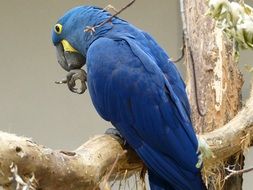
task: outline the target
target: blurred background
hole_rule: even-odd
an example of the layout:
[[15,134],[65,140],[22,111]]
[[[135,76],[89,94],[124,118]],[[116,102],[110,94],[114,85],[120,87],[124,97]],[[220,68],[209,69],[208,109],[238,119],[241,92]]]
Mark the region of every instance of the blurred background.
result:
[[[88,92],[82,95],[77,95],[70,92],[65,85],[55,85],[54,81],[62,79],[66,74],[58,64],[56,59],[55,50],[51,42],[51,31],[58,18],[63,15],[66,10],[78,5],[93,5],[104,7],[109,4],[119,9],[129,1],[123,0],[54,0],[50,1],[40,0],[11,0],[13,1],[2,0],[0,3],[0,41],[1,45],[0,54],[0,130],[30,137],[40,144],[43,144],[51,148],[72,150],[76,148],[95,134],[103,133],[107,127],[110,127],[110,123],[103,121],[98,115],[92,105]],[[178,0],[161,0],[157,1],[147,0],[137,0],[135,4],[120,15],[120,16],[142,29],[150,33],[167,52],[173,58],[177,58],[180,54],[181,40],[182,34]],[[250,65],[253,58],[253,51],[245,51],[241,53],[240,67],[245,75],[245,84],[243,90],[243,96],[244,100],[247,98],[249,90],[249,81],[251,76],[243,66],[247,64]],[[252,190],[252,185],[253,173],[244,175],[244,190]],[[253,151],[246,154],[246,167],[253,166]],[[177,64],[181,71],[184,75],[182,62]]]

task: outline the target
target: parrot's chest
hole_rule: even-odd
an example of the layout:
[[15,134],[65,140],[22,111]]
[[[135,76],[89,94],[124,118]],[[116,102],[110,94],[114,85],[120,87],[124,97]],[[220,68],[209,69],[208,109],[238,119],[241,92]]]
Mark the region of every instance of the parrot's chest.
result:
[[[88,52],[87,61],[87,77],[88,87],[92,101],[95,107],[98,112],[104,119],[109,120],[115,122],[119,121],[119,112],[118,108],[123,106],[125,100],[129,99],[133,94],[133,92],[139,88],[142,92],[146,84],[150,83],[148,77],[151,76],[147,73],[143,63],[141,62],[139,57],[134,54],[133,51],[127,42],[123,40],[119,41],[105,39],[100,45],[93,44],[94,49],[91,47]],[[138,97],[141,96],[140,93],[136,93]]]
[[93,104],[100,116],[104,119],[108,121],[112,121],[113,115],[114,114],[110,109],[112,108],[113,104],[113,95],[116,91],[120,91],[122,89],[116,89],[112,90],[111,87],[113,80],[115,80],[115,77],[113,77],[113,73],[114,73],[116,69],[115,66],[109,65],[110,64],[105,65],[101,63],[96,63],[98,64],[88,64],[87,67],[87,78],[88,88]]

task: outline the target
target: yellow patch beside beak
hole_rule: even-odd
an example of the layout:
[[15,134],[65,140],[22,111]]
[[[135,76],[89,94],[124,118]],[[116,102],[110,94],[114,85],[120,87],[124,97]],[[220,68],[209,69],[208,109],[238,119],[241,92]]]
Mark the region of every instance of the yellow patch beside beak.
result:
[[69,52],[77,52],[78,54],[78,51],[72,47],[68,41],[66,40],[62,40],[61,42],[63,46],[64,51]]

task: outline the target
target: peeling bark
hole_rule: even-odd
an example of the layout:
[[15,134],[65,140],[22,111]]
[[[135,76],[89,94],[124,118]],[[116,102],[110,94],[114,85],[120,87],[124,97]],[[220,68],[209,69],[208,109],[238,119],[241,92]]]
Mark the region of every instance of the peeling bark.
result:
[[190,98],[192,109],[194,126],[196,126],[199,133],[211,131],[222,126],[235,116],[241,107],[241,89],[243,82],[241,74],[237,67],[237,63],[233,58],[233,50],[232,43],[223,36],[220,30],[216,28],[213,20],[205,16],[208,7],[205,5],[205,1],[201,0],[192,1],[189,0],[185,1],[187,29],[189,37],[190,45],[193,51],[193,55],[196,67],[197,83],[201,109],[206,111],[205,117],[201,117],[197,112],[196,103],[194,98],[195,94],[193,87],[193,77],[191,64],[188,57],[187,65],[189,65],[188,72],[188,84],[187,86]]
[[[17,165],[18,173],[23,180],[26,181],[34,174],[36,181],[35,185],[37,189],[53,190],[57,189],[66,190],[92,190],[99,187],[98,186],[110,169],[117,156],[123,152],[124,148],[121,140],[109,135],[100,135],[93,138],[72,152],[64,151],[54,151],[41,145],[37,144],[30,139],[23,137],[18,137],[14,135],[5,133],[0,131],[0,185],[4,186],[7,189],[13,189],[12,184],[16,181],[11,181],[8,179],[14,175],[11,172],[10,167],[12,164]],[[110,177],[113,178],[117,175],[123,175],[127,169],[129,176],[133,172],[137,172],[141,170],[143,166],[142,163],[137,156],[132,150],[128,149],[127,154],[123,154],[119,159],[113,173]]]
[[[195,72],[197,80],[197,93],[194,88],[193,73],[192,63],[188,52],[187,66],[188,64],[188,90],[190,97],[190,101],[192,109],[192,119],[197,132],[200,134],[213,131],[213,130],[221,127],[233,118],[235,117],[241,107],[241,90],[243,82],[241,74],[237,66],[237,63],[233,56],[233,48],[232,43],[223,35],[221,30],[215,27],[215,21],[205,15],[207,8],[206,1],[200,0],[185,0],[185,9],[187,32],[189,36],[189,45],[192,49],[194,62],[195,62]],[[225,185],[223,189],[236,190],[241,189],[242,179],[239,175],[234,178],[231,178],[229,183],[232,182],[232,185]],[[195,93],[198,95],[198,102],[202,112],[207,113],[203,116],[198,115]],[[230,157],[230,163],[235,165],[235,159]],[[242,158],[238,163],[243,164],[243,155]]]

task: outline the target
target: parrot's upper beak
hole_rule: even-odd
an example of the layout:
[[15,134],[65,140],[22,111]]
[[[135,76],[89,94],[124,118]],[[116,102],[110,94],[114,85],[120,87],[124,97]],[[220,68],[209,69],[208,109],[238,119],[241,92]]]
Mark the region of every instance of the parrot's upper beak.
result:
[[85,63],[86,60],[84,56],[82,55],[75,49],[70,45],[68,41],[64,40],[63,40],[56,46],[57,58],[58,62],[62,67],[64,69],[67,71],[69,71],[75,69],[81,69],[81,68]]

